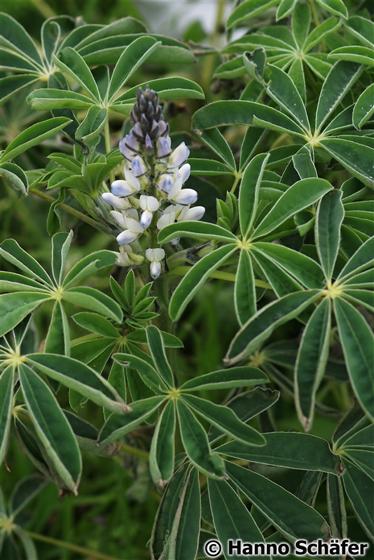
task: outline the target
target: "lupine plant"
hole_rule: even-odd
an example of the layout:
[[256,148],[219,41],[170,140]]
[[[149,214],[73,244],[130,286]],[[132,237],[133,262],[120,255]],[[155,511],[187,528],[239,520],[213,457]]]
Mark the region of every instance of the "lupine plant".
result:
[[[65,558],[188,560],[210,557],[206,542],[222,543],[222,557],[231,558],[224,545],[230,539],[264,543],[342,539],[374,541],[374,340],[373,336],[374,228],[374,105],[373,64],[374,31],[369,1],[323,0],[217,0],[216,24],[211,35],[193,23],[180,39],[149,31],[133,1],[125,2],[119,19],[106,24],[55,14],[38,29],[0,13],[0,227],[0,557],[9,560]],[[33,2],[45,14],[49,3]]]

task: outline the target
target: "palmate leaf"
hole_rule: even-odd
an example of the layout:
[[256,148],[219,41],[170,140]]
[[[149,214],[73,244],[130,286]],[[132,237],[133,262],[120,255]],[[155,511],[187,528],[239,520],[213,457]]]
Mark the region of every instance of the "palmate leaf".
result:
[[336,298],[334,302],[335,312],[339,334],[344,354],[345,359],[353,388],[360,403],[367,415],[373,420],[374,416],[374,372],[372,366],[374,362],[374,339],[372,331],[362,315],[349,303],[341,298]]
[[343,482],[345,490],[359,521],[371,540],[374,538],[374,529],[373,518],[374,520],[373,502],[370,498],[373,492],[374,482],[353,465],[346,463],[343,475]]
[[223,478],[225,474],[225,468],[223,459],[216,453],[211,450],[207,435],[203,427],[188,407],[180,398],[177,402],[177,411],[179,423],[180,433],[183,445],[187,455],[192,464],[206,476],[216,478]]
[[324,472],[332,474],[336,474],[338,469],[339,459],[331,451],[327,441],[318,437],[312,435],[294,432],[271,432],[264,434],[267,443],[263,446],[254,448],[244,445],[240,442],[231,442],[221,445],[218,449],[220,453],[234,458],[243,459],[252,462],[285,468]]
[[256,296],[255,281],[252,264],[252,260],[247,251],[242,250],[240,254],[238,266],[235,278],[234,295],[234,302],[236,315],[240,325],[244,324],[256,311]]
[[331,323],[331,304],[329,299],[325,298],[316,308],[310,318],[305,328],[301,341],[295,365],[295,401],[299,419],[305,430],[310,430],[313,420],[315,401],[315,396],[326,367],[329,352]]
[[232,341],[226,356],[225,361],[228,365],[232,365],[240,361],[250,354],[259,347],[261,343],[269,337],[276,327],[299,315],[306,308],[315,301],[319,294],[319,290],[306,290],[308,291],[292,293],[283,297],[276,301],[270,303],[264,307],[253,317],[246,322],[238,332]]
[[[304,538],[310,540],[314,540],[318,538],[327,538],[329,534],[329,528],[323,517],[314,509],[280,486],[261,475],[232,463],[226,462],[226,469],[230,479],[266,517],[282,534],[291,539]],[[283,516],[285,511],[287,511],[287,517]]]
[[174,472],[175,448],[176,413],[174,403],[170,400],[162,412],[156,426],[152,441],[150,452],[150,472],[153,480],[156,485],[164,486],[171,478]]
[[0,465],[3,463],[4,457],[7,451],[9,440],[10,427],[12,418],[13,402],[14,374],[12,366],[8,366],[0,375]]
[[315,237],[316,241],[316,245],[320,261],[327,280],[331,280],[333,273],[340,246],[341,238],[341,227],[344,217],[344,207],[342,203],[342,192],[335,190],[326,194],[321,200],[319,204],[317,213]]
[[260,542],[264,540],[263,536],[254,519],[238,495],[226,481],[218,481],[209,479],[208,484],[209,502],[218,539],[223,543],[227,542],[231,539],[235,540],[240,539],[244,542]]
[[46,384],[26,365],[21,365],[19,374],[22,391],[36,431],[48,457],[52,464],[58,476],[67,488],[76,494],[81,474],[82,464],[79,448],[76,439],[70,426],[62,412],[53,394]]

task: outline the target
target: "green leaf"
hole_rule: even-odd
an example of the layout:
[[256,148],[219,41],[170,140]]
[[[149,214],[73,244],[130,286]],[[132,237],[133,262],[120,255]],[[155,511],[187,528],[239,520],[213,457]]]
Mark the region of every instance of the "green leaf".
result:
[[157,393],[168,390],[168,386],[165,382],[163,377],[159,375],[155,368],[149,363],[143,359],[132,354],[122,353],[118,353],[113,356],[114,360],[124,366],[136,370],[139,374],[145,384]]
[[12,418],[13,404],[13,397],[14,375],[12,366],[7,366],[0,375],[0,465],[2,464],[7,451],[9,440],[10,430]]
[[311,153],[309,149],[304,147],[292,156],[292,160],[294,167],[298,174],[301,179],[309,178],[318,176],[315,166],[313,159],[312,161]]
[[84,95],[73,91],[51,88],[46,88],[44,89],[36,89],[30,93],[27,99],[33,109],[38,110],[68,109],[79,110],[86,110],[90,108],[93,102],[92,99]]
[[51,264],[53,277],[57,285],[61,283],[68,253],[70,249],[71,244],[73,237],[73,233],[71,230],[69,234],[65,233],[56,233],[52,238],[52,245]]
[[56,301],[54,305],[50,322],[45,342],[45,352],[70,355],[70,332],[68,320],[64,309],[60,302]]
[[[248,498],[283,535],[293,540],[300,538],[306,539],[311,541],[320,538],[324,540],[329,536],[329,528],[325,520],[317,511],[277,484],[259,474],[239,466],[231,463],[226,463],[227,472],[231,479]],[[285,510],[287,514],[285,517]]]
[[361,314],[349,303],[340,298],[335,298],[334,305],[338,329],[344,355],[353,389],[363,409],[372,421],[374,418],[374,371],[372,365],[374,362],[374,339],[373,334],[369,326]]
[[230,442],[222,445],[218,448],[220,453],[239,459],[243,459],[250,462],[258,463],[277,467],[309,471],[316,471],[335,474],[336,476],[339,462],[338,459],[331,451],[328,442],[321,438],[308,434],[293,432],[286,432],[279,431],[264,434],[267,443],[261,447],[255,448],[236,442]]
[[78,127],[75,136],[77,140],[80,140],[85,143],[89,143],[98,137],[105,125],[106,121],[108,117],[107,109],[104,109],[97,106],[91,106],[88,111],[84,119]]
[[347,462],[343,475],[343,483],[350,503],[362,526],[370,538],[373,539],[374,535],[374,502],[372,498],[374,491],[374,482],[354,466],[348,463]]
[[374,84],[371,84],[363,91],[357,100],[354,106],[352,118],[353,125],[359,130],[366,122],[370,120],[374,113]]
[[269,154],[259,154],[253,158],[244,170],[241,182],[239,194],[239,214],[240,230],[243,237],[246,237],[251,229],[255,218],[258,204],[259,193],[262,179],[269,156]]
[[294,9],[297,2],[297,0],[280,0],[277,9],[276,16],[276,20],[278,21],[286,17],[292,13]]
[[279,297],[281,297],[293,292],[296,292],[302,289],[302,285],[297,282],[277,261],[271,258],[264,252],[254,250],[252,253],[253,258],[265,278],[270,285],[275,294]]
[[322,126],[332,114],[358,78],[361,71],[361,67],[358,64],[344,61],[338,61],[331,69],[322,87],[320,94],[316,111],[316,119],[315,123],[316,129],[320,130]]
[[256,16],[260,15],[265,12],[271,7],[276,4],[278,0],[246,0],[236,7],[230,15],[227,20],[227,28],[229,29],[234,26],[240,23]]
[[318,255],[327,280],[331,281],[333,274],[340,246],[341,238],[341,227],[344,217],[344,207],[342,201],[342,191],[336,190],[332,190],[323,197],[320,202],[317,210],[315,236]]
[[194,114],[193,121],[194,128],[199,129],[208,129],[219,126],[236,125],[248,125],[252,124],[269,128],[273,130],[294,134],[304,137],[305,132],[303,128],[283,113],[269,106],[256,102],[240,100],[233,100],[231,101],[219,101],[213,102],[200,109]]
[[235,158],[229,145],[227,141],[221,132],[217,129],[210,129],[201,133],[200,138],[202,142],[208,146],[228,165],[230,169],[235,170],[236,166]]
[[73,316],[74,321],[83,328],[100,335],[104,337],[108,337],[117,339],[120,335],[119,331],[113,326],[109,320],[96,313],[88,312],[80,312]]
[[199,480],[198,474],[196,470],[192,469],[182,491],[179,495],[179,501],[172,526],[167,548],[168,552],[167,560],[191,560],[196,558],[198,548],[201,522],[201,502]]
[[188,162],[191,166],[191,174],[194,175],[212,176],[223,175],[227,175],[232,176],[233,172],[228,166],[223,163],[216,160],[201,158],[189,158]]
[[297,3],[297,4],[293,12],[291,24],[292,24],[292,33],[298,46],[302,49],[309,34],[311,20],[311,16],[310,9],[308,4]]
[[374,262],[374,236],[360,245],[354,254],[350,258],[344,266],[339,274],[338,279],[344,280],[349,277],[354,277],[367,268],[372,266]]
[[155,365],[157,370],[159,374],[163,379],[167,386],[172,387],[174,386],[174,377],[168,360],[166,355],[161,332],[157,327],[152,325],[147,327],[146,332],[148,345]]
[[217,241],[220,241],[230,243],[234,242],[236,239],[235,235],[228,230],[220,226],[206,222],[194,221],[183,221],[168,225],[161,230],[158,235],[158,241],[163,244],[177,237],[184,237]]
[[41,443],[58,476],[67,488],[76,494],[81,474],[82,464],[79,448],[75,436],[58,403],[50,389],[25,363],[19,367],[19,375],[22,392],[36,432]]
[[240,387],[251,387],[268,382],[268,378],[266,376],[261,370],[247,366],[243,366],[227,369],[223,369],[207,373],[191,379],[185,382],[180,388],[182,391],[193,392],[192,391],[226,389]]
[[162,487],[171,479],[174,470],[175,450],[175,437],[176,421],[175,406],[173,402],[169,401],[162,412],[154,432],[150,452],[150,473],[155,484]]
[[235,278],[234,295],[234,305],[237,318],[240,325],[244,324],[250,317],[256,313],[256,296],[255,281],[251,258],[248,252],[249,251],[241,250],[239,260],[239,262]]
[[339,138],[327,138],[321,139],[321,145],[325,150],[348,170],[353,175],[361,180],[367,185],[373,188],[374,186],[374,170],[373,166],[374,156],[374,148],[355,141]]
[[19,166],[14,163],[10,162],[5,162],[0,165],[0,179],[3,179],[4,183],[25,195],[28,190],[28,180],[27,176],[23,170]]
[[374,424],[362,428],[358,431],[356,431],[351,435],[344,440],[343,447],[349,447],[350,449],[355,448],[370,448],[374,447]]
[[7,239],[0,244],[0,254],[3,258],[22,271],[28,276],[35,278],[48,286],[51,286],[52,280],[41,265],[28,253],[22,249],[14,239]]
[[119,413],[127,410],[128,408],[116,392],[108,382],[91,368],[85,364],[75,359],[69,357],[56,354],[45,354],[35,353],[27,355],[27,362],[39,371],[44,374],[65,386],[75,391],[99,405],[111,411]]
[[305,131],[310,131],[310,124],[304,103],[292,79],[282,70],[274,66],[270,66],[270,81],[267,86],[267,94],[273,99],[298,122],[300,122]]
[[13,516],[17,517],[26,506],[38,495],[40,491],[44,489],[47,481],[38,475],[31,475],[20,480],[15,487],[11,495],[9,508]]
[[0,159],[1,162],[12,160],[30,148],[39,144],[46,139],[54,136],[71,122],[71,119],[64,117],[55,117],[33,124],[17,135],[15,139],[10,142],[1,154]]
[[253,246],[255,257],[259,253],[272,260],[276,264],[281,266],[287,274],[294,276],[296,280],[308,288],[319,288],[323,287],[325,283],[323,273],[319,265],[311,258],[299,252],[276,243],[262,242],[257,242]]
[[188,457],[194,466],[204,474],[209,477],[218,478],[222,478],[225,473],[225,467],[222,458],[211,450],[205,430],[187,406],[179,399],[177,402],[177,410],[181,437],[183,445]]
[[43,293],[29,292],[25,291],[11,294],[4,294],[0,295],[0,336],[1,336],[13,329],[17,325],[28,315],[42,303],[50,298],[49,293]]
[[347,536],[347,516],[345,506],[343,487],[341,477],[334,476],[329,474],[326,481],[327,498],[327,502],[329,517],[329,521],[333,536],[343,538]]
[[335,17],[331,17],[324,20],[319,25],[315,26],[309,34],[304,45],[304,52],[308,52],[315,46],[321,43],[322,40],[328,35],[336,30],[341,24],[341,20]]
[[295,365],[295,400],[298,416],[301,423],[306,431],[310,429],[313,421],[316,393],[325,371],[329,352],[331,329],[331,304],[329,299],[325,298],[315,309],[308,322],[303,333]]
[[209,276],[209,274],[218,268],[236,251],[236,246],[230,243],[213,251],[204,257],[193,266],[183,278],[173,293],[169,305],[169,315],[173,321],[178,320],[190,301],[192,300],[195,294],[203,285]]
[[115,265],[117,258],[117,253],[113,251],[103,250],[98,250],[84,257],[72,266],[65,276],[63,283],[64,288],[70,288],[75,283],[81,282],[84,279],[91,276],[101,270],[106,268],[110,268]]
[[316,290],[310,290],[308,291],[291,293],[274,302],[270,303],[264,307],[253,317],[242,326],[231,342],[227,355],[225,359],[226,363],[232,365],[243,359],[257,349],[271,334],[277,327],[296,317],[313,302],[314,302],[320,293]]
[[131,410],[126,413],[121,415],[113,414],[107,419],[99,434],[99,442],[101,443],[108,444],[123,437],[128,433],[141,424],[158,409],[164,400],[164,397],[160,396],[154,396],[133,402],[131,406]]
[[161,100],[165,100],[166,101],[186,98],[193,99],[204,99],[205,95],[200,85],[190,79],[180,76],[169,76],[171,77],[160,78],[149,80],[138,85],[130,88],[118,98],[116,102],[126,102],[133,103],[136,99],[136,93],[139,88],[146,86],[156,91]]
[[[264,538],[254,519],[238,495],[226,481],[219,481],[208,479],[208,489],[210,505],[217,537],[221,543],[226,543],[230,540],[236,540],[241,539],[244,543],[262,542]],[[225,555],[226,559],[231,558],[238,560],[240,557],[236,555]]]
[[31,86],[38,81],[38,78],[28,73],[26,74],[10,75],[0,78],[0,104],[12,97],[16,94],[21,92],[24,89]]
[[348,16],[348,12],[343,0],[317,0],[318,3],[324,8],[328,11],[338,16],[342,16],[343,18],[347,18]]
[[108,89],[107,98],[112,101],[116,95],[136,70],[147,60],[154,50],[158,48],[161,43],[155,41],[155,38],[144,36],[138,38],[127,46],[118,60],[112,74]]
[[98,87],[90,69],[84,59],[77,51],[70,47],[65,47],[59,55],[59,58],[54,57],[54,61],[58,68],[65,74],[78,83],[89,96],[98,102],[100,101],[101,97]]
[[5,13],[0,13],[0,44],[5,43],[7,48],[16,49],[19,53],[24,55],[29,60],[35,62],[40,69],[42,69],[42,62],[37,47],[22,25],[9,15]]
[[256,228],[254,232],[255,237],[261,237],[270,233],[292,216],[301,210],[313,204],[325,194],[333,188],[327,180],[316,178],[309,178],[298,181],[286,190],[273,206]]
[[76,287],[64,290],[63,295],[63,300],[98,313],[110,318],[119,323],[121,323],[123,317],[123,313],[120,307],[113,299],[97,289],[89,287]]
[[261,446],[265,444],[265,438],[256,430],[239,419],[233,410],[226,406],[219,405],[202,398],[192,395],[183,395],[183,402],[187,403],[190,408],[204,419],[209,422],[221,431],[231,437],[242,442],[247,445]]

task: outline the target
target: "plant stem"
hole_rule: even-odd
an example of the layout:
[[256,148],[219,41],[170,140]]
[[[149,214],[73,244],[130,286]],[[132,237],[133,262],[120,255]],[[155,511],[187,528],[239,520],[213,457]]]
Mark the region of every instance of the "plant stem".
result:
[[51,8],[45,0],[31,0],[32,3],[35,7],[41,14],[43,17],[48,18],[52,17],[56,15],[52,8]]
[[91,559],[100,560],[122,560],[118,558],[111,556],[68,542],[53,538],[29,531],[25,531],[28,536],[34,540],[42,542],[74,552]]
[[119,447],[120,447],[120,450],[133,456],[143,460],[148,461],[149,457],[149,453],[148,452],[126,444],[125,443],[121,443]]
[[[76,218],[88,224],[96,229],[100,231],[105,231],[100,225],[99,223],[89,216],[70,206],[64,203],[60,203],[59,206],[65,211]],[[35,189],[30,189],[29,193],[51,204],[57,200],[55,198],[42,191]]]
[[232,186],[230,190],[231,193],[235,193],[237,187],[239,182],[241,179],[242,175],[240,173],[236,173],[235,176]]

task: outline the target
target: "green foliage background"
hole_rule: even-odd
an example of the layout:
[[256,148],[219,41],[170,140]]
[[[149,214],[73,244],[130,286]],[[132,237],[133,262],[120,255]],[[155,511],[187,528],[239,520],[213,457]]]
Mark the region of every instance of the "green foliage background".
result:
[[[150,557],[146,547],[161,498],[148,474],[149,429],[143,427],[126,437],[124,448],[113,456],[100,457],[83,449],[84,469],[78,496],[66,495],[61,497],[56,486],[47,485],[27,510],[21,524],[36,541],[40,559],[72,560],[79,557],[135,560]],[[202,86],[207,100],[194,99],[170,101],[166,109],[174,142],[189,137],[196,122],[202,130],[208,121],[220,127],[220,111],[215,114],[208,108],[200,109],[211,102],[238,98],[245,84],[258,86],[261,64],[256,58],[243,59],[243,52],[256,50],[254,43],[244,49],[232,42],[231,50],[220,52],[231,37],[224,34],[223,2],[218,1],[211,6],[217,11],[214,29],[208,34],[198,21],[189,23],[180,39],[189,41],[196,51],[214,48],[219,52],[197,57],[197,62],[172,69],[173,73],[190,78]],[[231,267],[226,278],[211,281],[195,294],[194,302],[176,328],[164,312],[158,327],[174,332],[184,343],[184,350],[172,348],[169,353],[174,371],[182,372],[185,379],[220,369],[231,341],[237,332],[238,325],[233,308],[233,273]],[[56,231],[56,219],[49,211],[49,194],[23,197],[11,188],[2,186],[0,197],[0,241],[14,237],[22,247],[44,266],[49,264],[50,240],[48,233]],[[1,10],[17,18],[37,40],[41,22],[53,13],[81,17],[87,22],[104,24],[128,15],[142,19],[143,15],[135,0],[109,1],[33,0],[2,1]],[[342,352],[335,329],[331,341],[331,357],[339,371],[325,378],[317,394],[318,406],[311,433],[330,442],[340,420],[351,408],[355,400],[343,366]],[[293,369],[276,360],[267,362],[267,373],[272,375],[272,389],[281,391],[281,397],[271,409],[258,417],[253,425],[261,432],[302,431],[296,412],[290,384]],[[193,181],[199,192],[199,200],[207,209],[206,220],[212,223],[216,219],[215,202],[218,197],[222,202],[219,224],[225,228],[224,218],[230,213],[223,201],[236,178],[231,171],[208,173],[204,163],[197,161]],[[64,232],[74,227],[75,234],[69,264],[95,251],[115,248],[112,240],[106,231],[98,231],[61,207],[59,211]],[[28,125],[50,116],[46,113],[30,110],[21,91],[0,108],[0,140],[2,149]],[[13,436],[4,468],[0,472],[1,488],[8,497],[18,481],[35,471]],[[253,471],[261,473],[294,493],[299,493],[301,484],[306,484],[303,471],[256,463]],[[53,138],[16,159],[23,169],[31,170],[45,166],[47,154],[64,148],[60,140]],[[350,178],[350,172],[325,154],[319,168],[335,188]],[[301,211],[287,239],[288,247],[300,250],[300,238],[315,214],[315,205],[312,210]],[[299,321],[291,320],[275,331],[271,339],[274,344],[302,338]],[[227,139],[237,156],[245,129],[245,119],[234,116],[228,124],[240,123],[227,129]],[[366,541],[367,537],[347,499],[349,535],[351,540]],[[312,113],[322,81],[311,68],[307,68],[307,93],[314,99],[306,107]],[[130,85],[161,76],[170,70],[167,64],[139,70]],[[37,312],[35,319],[37,331],[47,332],[52,306],[50,301]],[[365,66],[358,89],[347,93],[352,103],[362,91],[372,83],[372,66]],[[351,42],[352,38],[337,34],[326,39],[325,51],[329,52]],[[315,500],[315,508],[327,519],[329,514],[324,481]],[[370,17],[371,1],[347,2],[348,11]],[[112,119],[112,147],[122,138],[123,118],[117,114]],[[212,158],[212,151],[193,138],[192,157]],[[107,273],[99,272],[88,284],[100,290],[107,290]],[[89,402],[85,408],[85,418],[100,426],[97,406]],[[281,132],[270,132],[269,146],[277,148],[291,143],[288,138],[282,143]],[[274,21],[274,12],[267,12],[254,21],[259,28]],[[293,168],[284,183],[291,184],[300,179]],[[326,18],[330,16],[312,1],[317,17]],[[72,323],[72,339],[82,335],[82,328]],[[367,221],[364,238],[372,230],[373,209]],[[364,318],[372,326],[372,317],[367,309],[363,309]],[[362,199],[372,202],[372,195],[367,188]],[[87,213],[75,200],[71,205],[80,212]],[[372,122],[368,122],[367,137],[372,140]],[[259,299],[266,297],[261,287],[257,286]],[[264,361],[257,363],[252,355],[252,365],[264,366]],[[228,2],[228,13],[234,9],[233,3]],[[97,552],[78,551],[77,546]],[[68,306],[68,316],[77,312]],[[315,259],[315,251],[311,249],[308,255]],[[209,509],[203,501],[203,515]],[[295,454],[302,452],[295,446]],[[217,391],[217,403],[221,399]]]

